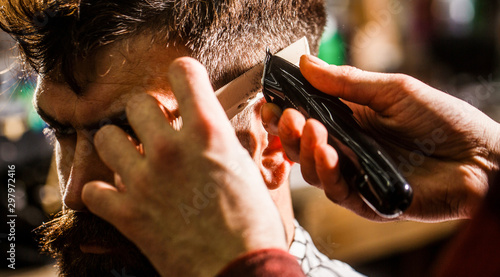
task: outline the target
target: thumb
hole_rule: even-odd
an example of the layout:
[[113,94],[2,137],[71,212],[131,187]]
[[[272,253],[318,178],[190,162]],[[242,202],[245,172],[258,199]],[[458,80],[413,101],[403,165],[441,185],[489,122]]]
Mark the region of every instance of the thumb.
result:
[[401,89],[395,89],[400,83],[398,79],[399,74],[389,74],[369,72],[365,71],[349,66],[340,66],[330,65],[316,57],[308,55],[303,55],[300,60],[300,68],[301,72],[304,76],[314,87],[323,92],[357,104],[368,106],[377,112],[382,112],[396,101],[404,96]]
[[88,183],[83,187],[82,194],[82,199],[85,204],[90,211],[94,214],[109,222],[114,225],[118,219],[117,214],[119,214],[123,207],[124,199],[124,194],[118,192],[117,188],[105,182],[99,181],[93,181]]

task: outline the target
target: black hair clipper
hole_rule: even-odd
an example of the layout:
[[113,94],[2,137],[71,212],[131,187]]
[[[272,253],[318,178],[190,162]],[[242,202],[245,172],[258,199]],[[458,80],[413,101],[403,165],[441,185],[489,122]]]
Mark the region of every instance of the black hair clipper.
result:
[[398,171],[390,158],[375,140],[367,136],[354,117],[351,109],[337,98],[323,93],[312,86],[302,75],[298,67],[279,57],[274,55],[267,51],[262,82],[264,95],[267,101],[276,104],[282,109],[293,108],[299,111],[307,118],[313,118],[321,122],[327,128],[329,135],[328,142],[335,148],[339,155],[339,162],[344,179],[350,184],[355,186],[364,201],[376,212],[380,215],[387,218],[393,218],[398,216],[409,207],[413,195],[412,188]]

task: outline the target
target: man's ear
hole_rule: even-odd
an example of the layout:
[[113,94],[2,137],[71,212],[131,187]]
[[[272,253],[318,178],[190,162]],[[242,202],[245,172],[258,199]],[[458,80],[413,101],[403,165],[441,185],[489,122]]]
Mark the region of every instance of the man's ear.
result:
[[253,150],[252,156],[257,165],[266,184],[269,190],[273,190],[279,188],[284,184],[288,184],[288,178],[290,173],[290,169],[293,163],[288,159],[282,146],[279,137],[267,133],[262,124],[262,121],[260,115],[260,109],[265,101],[261,101],[254,106],[254,114],[252,122],[252,131],[254,135],[256,145]]
[[290,172],[290,168],[293,163],[288,159],[282,146],[279,137],[272,135],[268,134],[268,142],[267,147],[263,148],[260,164],[258,164],[260,170],[267,187],[271,190],[276,189],[280,187],[284,184],[288,184],[288,179]]

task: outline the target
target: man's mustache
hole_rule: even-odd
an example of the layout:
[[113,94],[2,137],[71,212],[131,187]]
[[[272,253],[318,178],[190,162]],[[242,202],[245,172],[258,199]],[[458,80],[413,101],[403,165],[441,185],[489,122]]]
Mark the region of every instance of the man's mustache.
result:
[[130,249],[131,246],[136,247],[128,240],[113,226],[109,223],[89,212],[78,212],[71,210],[67,210],[58,213],[51,221],[43,224],[35,230],[43,252],[56,256],[59,251],[73,249],[79,251],[79,246],[83,244],[96,244],[109,249],[126,247]]
[[[53,257],[56,258],[60,276],[107,276],[113,272],[125,272],[131,276],[160,276],[150,262],[132,242],[127,239],[112,225],[89,212],[76,212],[72,210],[67,210],[56,215],[54,219],[37,228],[35,231],[38,237],[42,252],[49,254]],[[111,253],[104,255],[88,253],[83,253],[80,248],[80,245],[95,245],[109,249]]]

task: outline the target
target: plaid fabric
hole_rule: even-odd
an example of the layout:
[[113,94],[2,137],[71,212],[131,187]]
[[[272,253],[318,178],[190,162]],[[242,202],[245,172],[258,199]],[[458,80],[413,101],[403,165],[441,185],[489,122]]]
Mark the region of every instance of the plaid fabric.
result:
[[311,277],[330,277],[334,276],[343,277],[359,277],[364,276],[356,271],[347,264],[337,260],[331,260],[316,248],[309,234],[305,229],[301,227],[297,221],[295,221],[295,230],[294,239],[288,252],[296,258],[305,274]]

